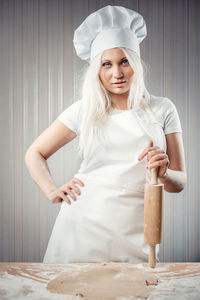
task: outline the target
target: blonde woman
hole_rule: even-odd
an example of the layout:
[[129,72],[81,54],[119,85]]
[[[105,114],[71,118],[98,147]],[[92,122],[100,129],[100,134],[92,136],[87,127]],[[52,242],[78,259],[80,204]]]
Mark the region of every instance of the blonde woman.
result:
[[[158,179],[163,184],[166,191],[176,193],[182,191],[186,183],[186,172],[180,120],[175,106],[169,98],[158,97],[149,94],[144,83],[144,65],[140,57],[139,45],[146,35],[146,27],[143,17],[135,11],[119,6],[107,6],[88,16],[75,32],[74,43],[78,56],[89,63],[83,82],[81,99],[76,101],[62,113],[58,117],[34,142],[27,151],[25,161],[32,177],[49,201],[53,203],[61,203],[61,208],[56,220],[43,261],[48,262],[96,262],[109,261],[132,262],[144,262],[148,260],[148,248],[144,241],[143,231],[144,195],[144,185],[150,178],[152,167],[158,167]],[[59,149],[77,137],[79,137],[79,152],[82,157],[82,162],[78,171],[71,180],[60,187],[56,186],[51,178],[47,162],[48,158]],[[157,249],[157,259],[159,259],[159,249]]]

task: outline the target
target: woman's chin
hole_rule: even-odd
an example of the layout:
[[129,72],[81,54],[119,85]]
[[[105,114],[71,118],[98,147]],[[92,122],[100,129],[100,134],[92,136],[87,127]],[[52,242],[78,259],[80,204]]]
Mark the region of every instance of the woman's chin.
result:
[[110,94],[124,94],[129,92],[129,90],[121,88],[122,89],[118,88],[113,91],[109,91]]

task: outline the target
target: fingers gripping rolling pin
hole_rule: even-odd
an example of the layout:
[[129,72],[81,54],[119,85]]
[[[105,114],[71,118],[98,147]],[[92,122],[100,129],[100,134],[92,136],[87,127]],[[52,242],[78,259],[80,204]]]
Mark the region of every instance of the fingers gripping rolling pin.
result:
[[156,265],[156,244],[161,244],[162,224],[162,208],[163,190],[164,184],[158,184],[157,173],[159,168],[152,168],[151,175],[151,182],[145,184],[144,197],[144,241],[149,244],[150,249],[149,256],[149,266],[153,269]]

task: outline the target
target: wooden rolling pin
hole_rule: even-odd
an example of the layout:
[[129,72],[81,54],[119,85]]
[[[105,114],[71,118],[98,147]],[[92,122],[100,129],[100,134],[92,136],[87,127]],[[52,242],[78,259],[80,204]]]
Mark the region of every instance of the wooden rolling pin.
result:
[[156,244],[161,244],[162,226],[162,206],[163,192],[164,184],[158,184],[157,173],[159,168],[152,168],[151,175],[151,182],[145,184],[144,197],[144,241],[149,244],[150,249],[149,256],[149,266],[154,269],[156,265]]

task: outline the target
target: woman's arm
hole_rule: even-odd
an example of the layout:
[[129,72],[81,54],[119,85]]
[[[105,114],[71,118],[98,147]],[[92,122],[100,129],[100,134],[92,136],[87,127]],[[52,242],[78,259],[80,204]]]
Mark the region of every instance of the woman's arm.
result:
[[187,180],[185,161],[184,149],[183,145],[182,134],[180,133],[172,133],[166,135],[167,150],[167,154],[169,159],[169,164],[168,169],[166,173],[163,177],[159,177],[160,182],[164,184],[164,189],[168,192],[174,193],[181,192],[184,188],[186,184]]
[[[33,143],[28,149],[25,156],[25,162],[30,173],[33,179],[39,187],[45,196],[48,198],[51,193],[57,189],[57,188],[52,179],[50,173],[46,160],[54,153],[63,146],[68,143],[76,137],[76,133],[68,128],[58,120],[55,120]],[[64,200],[67,200],[66,196]]]

